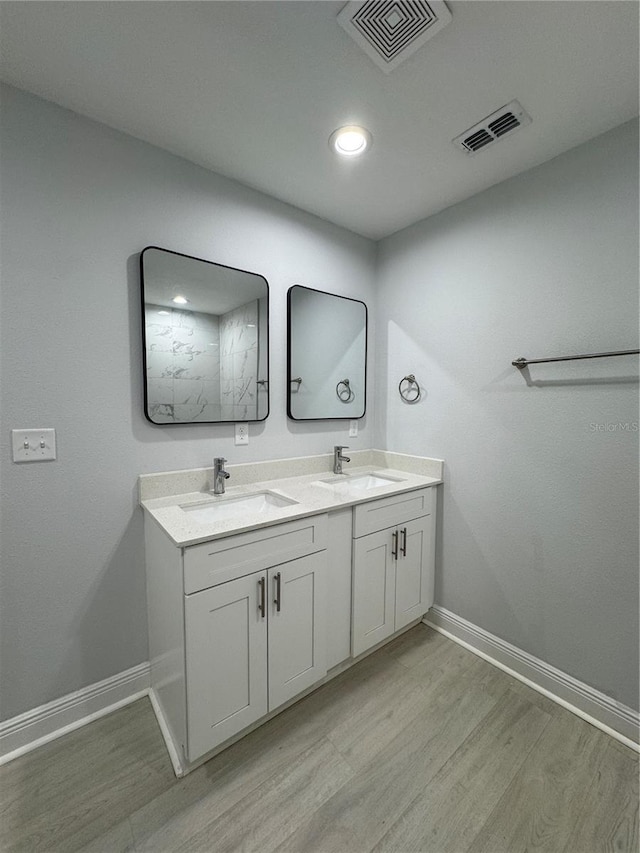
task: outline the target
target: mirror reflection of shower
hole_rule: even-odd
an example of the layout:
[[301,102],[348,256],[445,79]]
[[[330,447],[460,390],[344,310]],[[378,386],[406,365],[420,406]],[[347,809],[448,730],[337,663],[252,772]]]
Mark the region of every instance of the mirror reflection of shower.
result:
[[145,414],[152,423],[173,424],[249,421],[262,420],[269,414],[268,374],[268,284],[262,276],[149,246],[141,255],[144,310],[145,376]]

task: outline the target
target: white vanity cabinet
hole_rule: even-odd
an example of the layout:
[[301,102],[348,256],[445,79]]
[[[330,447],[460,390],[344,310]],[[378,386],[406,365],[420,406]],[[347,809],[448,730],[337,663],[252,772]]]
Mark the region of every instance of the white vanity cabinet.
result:
[[[151,686],[150,698],[179,777],[325,679],[337,675],[361,655],[420,619],[433,604],[436,489],[423,485],[383,497],[354,501],[336,494],[331,506],[312,515],[280,520],[252,530],[233,531],[205,541],[179,546],[171,524],[145,505],[145,534]],[[310,496],[316,503],[325,490],[311,484]]]
[[154,523],[145,524],[152,700],[167,740],[174,745],[173,763],[181,770],[322,679],[327,673],[326,652],[327,514],[321,514],[178,549]]
[[326,552],[321,551],[263,571],[185,596],[186,667],[188,751],[191,762],[214,748],[312,685],[326,675],[326,608],[325,604]]
[[435,521],[435,489],[427,488],[358,505],[354,509],[352,617],[352,656],[359,655],[425,614],[432,605],[434,597]]

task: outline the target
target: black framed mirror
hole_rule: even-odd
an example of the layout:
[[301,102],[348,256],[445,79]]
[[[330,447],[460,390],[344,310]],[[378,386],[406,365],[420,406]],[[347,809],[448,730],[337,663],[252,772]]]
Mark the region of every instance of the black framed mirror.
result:
[[269,288],[266,279],[261,275],[150,245],[140,255],[144,368],[144,413],[150,422],[158,425],[263,421],[269,414],[268,336]]
[[288,316],[287,339],[288,389],[287,398],[288,416],[294,420],[356,419],[364,416],[366,409],[366,373],[368,312],[366,304],[361,301],[297,285],[290,288],[287,296]]

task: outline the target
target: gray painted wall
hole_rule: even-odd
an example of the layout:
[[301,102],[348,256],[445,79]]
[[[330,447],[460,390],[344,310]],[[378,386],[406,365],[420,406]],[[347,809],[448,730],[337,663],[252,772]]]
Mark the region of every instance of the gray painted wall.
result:
[[[141,512],[136,506],[136,480],[138,473],[207,466],[217,454],[236,462],[328,452],[336,442],[362,448],[373,445],[371,405],[357,439],[347,440],[347,422],[296,424],[286,418],[286,290],[296,283],[373,302],[375,244],[153,147],[10,87],[2,91],[2,407],[0,459],[2,483],[2,570],[1,609],[2,720],[147,660],[145,585]],[[145,422],[142,403],[138,253],[149,243],[263,274],[269,280],[271,300],[271,416],[262,424],[250,425],[250,446],[234,447],[233,425],[160,427]],[[29,427],[56,427],[59,457],[56,462],[20,465],[11,463],[10,429]]]
[[[345,424],[289,422],[285,416],[286,289],[297,283],[362,299],[373,309],[376,245],[192,164],[17,90],[3,89],[2,156],[2,331],[0,459],[2,524],[1,609],[2,720],[147,660],[142,521],[135,497],[138,473],[208,465],[220,453],[234,462],[326,452],[335,442],[440,456],[448,460],[437,603],[637,708],[638,639],[637,514],[637,433],[590,427],[637,421],[637,365],[631,360],[532,369],[533,388],[510,365],[511,358],[637,346],[637,134],[630,124],[386,240],[379,247],[378,333],[370,310],[370,353],[378,362],[369,375],[369,412],[357,439],[347,439]],[[262,273],[271,285],[271,414],[265,423],[251,426],[249,448],[233,446],[233,426],[156,427],[143,420],[137,258],[149,243]],[[16,466],[10,459],[10,429],[31,426],[56,427],[58,461]],[[413,408],[399,401],[396,383],[414,371],[427,391],[425,400]],[[373,403],[378,404],[374,440]]]
[[[398,451],[442,457],[447,461],[442,535],[437,578],[436,603],[631,706],[638,708],[638,365],[634,357],[530,367],[531,387],[511,364],[511,359],[638,348],[638,125],[630,123],[383,241],[379,250],[379,273],[377,378],[379,391],[377,444]],[[414,372],[427,393],[419,405],[403,405],[396,392],[399,379]],[[482,169],[482,156],[500,156],[500,147],[477,156],[477,168]]]

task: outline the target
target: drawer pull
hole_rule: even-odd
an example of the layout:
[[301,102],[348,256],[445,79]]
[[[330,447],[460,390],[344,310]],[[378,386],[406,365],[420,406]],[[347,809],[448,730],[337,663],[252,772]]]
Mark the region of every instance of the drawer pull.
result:
[[398,532],[397,530],[392,533],[392,556],[397,562],[398,558]]
[[407,551],[407,529],[408,528],[404,527],[401,532],[402,532],[402,542],[401,549],[402,555],[406,557]]
[[266,582],[264,576],[258,580],[258,584],[260,592],[260,598],[258,608],[263,619],[266,614]]
[[281,572],[277,572],[274,577],[275,585],[275,596],[274,602],[276,606],[276,611],[280,613],[281,607]]

